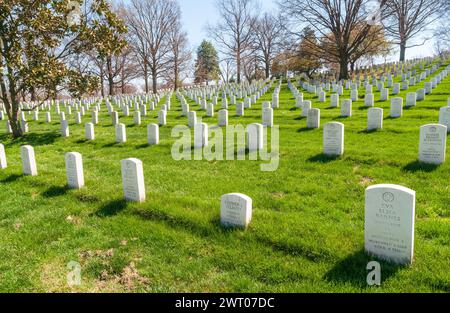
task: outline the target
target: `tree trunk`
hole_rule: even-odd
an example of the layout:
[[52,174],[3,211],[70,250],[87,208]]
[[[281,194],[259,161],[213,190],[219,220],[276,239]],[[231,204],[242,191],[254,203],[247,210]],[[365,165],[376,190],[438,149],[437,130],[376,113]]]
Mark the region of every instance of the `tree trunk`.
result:
[[401,42],[400,45],[400,61],[403,62],[405,61],[406,51],[406,42]]
[[30,99],[32,102],[36,101],[36,92],[34,87],[31,87],[30,89],[31,99]]
[[237,73],[237,83],[240,84],[241,80],[241,60],[240,51],[238,51],[236,57]]
[[153,93],[156,94],[157,92],[157,74],[156,69],[153,69],[152,72],[152,85]]
[[107,60],[107,71],[109,90],[109,94],[110,96],[114,96],[115,92],[114,91],[114,85],[112,69],[112,62],[111,57],[108,57]]
[[100,67],[100,74],[101,90],[101,95],[104,99],[105,95],[104,90],[104,78],[103,67],[104,66]]
[[340,68],[339,78],[340,80],[344,79],[348,79],[349,75],[348,66],[348,61],[346,57],[341,57],[340,60],[340,64],[339,62]]
[[175,61],[174,68],[174,91],[177,91],[178,89],[178,63],[179,62]]
[[145,87],[145,91],[147,95],[149,93],[149,89],[148,74],[148,65],[146,60],[144,60],[144,71]]
[[270,77],[270,63],[271,62],[267,61],[265,63],[265,73],[266,79],[269,79]]

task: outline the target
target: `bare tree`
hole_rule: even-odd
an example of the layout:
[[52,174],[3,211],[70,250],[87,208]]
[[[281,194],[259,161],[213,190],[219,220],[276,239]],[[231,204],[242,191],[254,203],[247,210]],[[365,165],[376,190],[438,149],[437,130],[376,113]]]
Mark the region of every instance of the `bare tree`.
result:
[[284,40],[285,28],[280,17],[277,18],[273,15],[269,13],[265,13],[262,17],[258,19],[254,26],[255,42],[255,48],[262,63],[264,63],[265,74],[266,78],[270,77],[271,66],[275,57],[282,49]]
[[252,48],[253,34],[257,18],[256,13],[259,9],[258,3],[254,0],[217,0],[216,5],[221,17],[218,23],[214,26],[208,26],[207,28],[211,37],[216,41],[220,48],[219,50],[224,54],[225,58],[233,58],[236,64],[237,82],[241,83],[242,61],[248,52]]
[[187,77],[183,76],[188,69],[188,67],[192,58],[192,53],[188,47],[188,42],[187,33],[181,30],[181,24],[179,20],[176,26],[172,28],[169,37],[169,45],[171,50],[169,57],[170,62],[168,66],[167,73],[167,80],[174,90],[178,90],[183,81]]
[[228,83],[234,78],[235,74],[235,72],[233,68],[233,60],[229,58],[222,60],[220,64],[221,69],[220,72],[221,78],[224,83]]
[[400,61],[405,61],[406,49],[422,45],[431,38],[423,38],[423,42],[416,44],[408,44],[413,39],[420,36],[426,31],[428,26],[434,22],[439,18],[439,13],[446,0],[387,0],[383,9],[383,14],[387,17],[382,21],[388,34],[392,39],[394,44],[400,45]]
[[[146,78],[147,74],[151,75],[153,93],[157,93],[157,86],[158,80],[167,68],[170,61],[169,55],[171,51],[169,40],[169,34],[174,26],[175,28],[180,18],[180,9],[178,3],[174,0],[131,0],[128,9],[128,24],[134,37],[133,43],[138,55],[142,58],[144,70],[144,77]],[[148,73],[146,68],[148,65]]]
[[[371,18],[373,17],[373,11],[368,10],[370,0],[284,0],[279,2],[280,7],[286,19],[290,19],[296,25],[307,25],[316,32],[319,43],[316,54],[327,62],[339,62],[339,79],[347,79],[349,76],[349,65],[350,61],[355,59],[353,55],[357,54],[361,55],[363,46],[372,47],[372,43],[378,40],[380,36],[379,32],[383,31],[383,27],[378,27],[374,31],[374,24]],[[333,45],[333,49],[330,50],[330,41]]]

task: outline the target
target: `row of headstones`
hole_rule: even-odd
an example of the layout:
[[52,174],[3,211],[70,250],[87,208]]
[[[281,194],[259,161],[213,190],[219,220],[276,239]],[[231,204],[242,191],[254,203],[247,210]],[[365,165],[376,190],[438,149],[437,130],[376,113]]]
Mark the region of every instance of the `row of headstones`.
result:
[[[405,187],[394,185],[377,185],[366,188],[365,207],[365,250],[376,257],[401,264],[409,264],[413,262],[414,239],[415,192]],[[244,194],[233,193],[221,196],[220,221],[226,227],[236,227],[247,228],[252,219],[252,199]],[[131,158],[120,161],[124,196],[127,201],[144,202],[146,198],[143,170],[143,162],[137,159]],[[85,187],[82,157],[80,153],[70,152],[65,155],[67,182],[70,188],[79,189]],[[24,175],[37,176],[37,169],[34,151],[32,146],[21,146],[21,154]],[[3,145],[0,145],[0,168],[6,168],[6,161]],[[429,139],[434,140],[434,133],[430,128]],[[426,127],[435,127],[430,124]],[[389,236],[384,235],[389,232]]]
[[[415,191],[398,185],[384,184],[371,186],[365,190],[365,212],[364,241],[365,251],[369,254],[384,260],[399,264],[412,264],[414,255],[414,231],[416,195]],[[247,229],[252,219],[252,215],[253,207],[252,200],[249,196],[238,193],[232,193],[221,196],[220,222],[226,227],[239,228]]]

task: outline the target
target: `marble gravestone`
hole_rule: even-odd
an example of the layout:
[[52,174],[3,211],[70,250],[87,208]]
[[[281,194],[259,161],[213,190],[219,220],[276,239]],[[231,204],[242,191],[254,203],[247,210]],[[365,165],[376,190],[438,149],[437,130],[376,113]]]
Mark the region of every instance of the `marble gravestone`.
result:
[[70,133],[69,128],[69,124],[68,120],[62,120],[61,123],[61,133],[63,137],[69,137]]
[[21,146],[21,155],[23,170],[23,174],[26,175],[33,176],[37,176],[37,168],[36,164],[34,148],[32,146],[26,145],[25,146]]
[[342,101],[341,108],[341,116],[344,117],[351,117],[352,115],[352,100],[350,99],[345,99]]
[[334,108],[339,107],[339,94],[332,94],[330,97],[331,102],[330,103],[330,107]]
[[402,117],[403,111],[403,98],[397,97],[391,99],[390,113],[390,117],[393,118],[397,118]]
[[369,254],[388,261],[399,264],[411,264],[413,260],[414,242],[415,195],[415,191],[409,189],[398,185],[383,184],[371,186],[365,190],[365,228],[364,232],[365,242],[365,251]]
[[367,131],[370,131],[378,129],[382,129],[383,125],[383,109],[381,108],[371,108],[368,110],[367,117]]
[[120,123],[118,124],[117,124],[115,128],[116,134],[116,143],[124,143],[127,141],[126,134],[126,128],[125,124]]
[[223,127],[228,125],[228,110],[224,109],[223,109],[218,112],[218,126]]
[[421,127],[420,130],[419,158],[419,161],[424,163],[431,164],[439,165],[444,163],[446,158],[446,150],[447,128],[446,126],[439,124],[429,124]]
[[247,228],[252,218],[252,199],[244,194],[236,193],[231,193],[222,196],[221,199],[220,220],[222,225],[225,227],[236,228]]
[[308,113],[308,112],[311,108],[312,106],[311,101],[304,101],[302,106],[301,115],[303,117],[307,117]]
[[196,112],[194,111],[189,111],[188,114],[188,125],[191,129],[192,128],[197,124],[197,119]]
[[331,122],[324,125],[323,136],[323,151],[324,155],[329,156],[339,156],[343,155],[344,151],[344,124],[337,122]]
[[416,106],[417,96],[418,95],[414,92],[409,92],[411,93],[407,93],[406,98],[406,107],[409,107]]
[[121,166],[122,180],[125,199],[126,201],[144,203],[146,197],[145,192],[145,187],[143,171],[143,163],[138,159],[133,158],[129,158],[121,161]]
[[309,110],[308,109],[307,120],[307,128],[312,129],[320,128],[320,109],[314,108]]
[[149,124],[147,127],[148,140],[148,144],[151,145],[158,145],[159,143],[159,126],[156,124]]
[[204,123],[199,123],[194,126],[194,148],[196,149],[200,149],[204,147],[208,146],[208,134],[209,136],[208,124]]
[[0,144],[0,169],[3,169],[7,168],[7,163],[5,151],[4,146],[3,144]]
[[273,127],[273,109],[271,108],[265,108],[267,109],[263,109],[263,114],[262,118],[263,122],[263,126],[269,127]]
[[92,123],[86,123],[85,126],[85,135],[87,140],[95,140],[94,124]]
[[366,107],[373,107],[374,105],[374,94],[367,94],[366,93],[364,102]]
[[440,109],[439,118],[439,124],[443,125],[447,127],[447,132],[450,133],[450,106],[445,106],[447,107],[443,107]]
[[165,110],[160,110],[158,113],[158,122],[159,126],[165,126],[167,123],[167,111]]
[[76,189],[81,189],[84,185],[84,175],[83,171],[82,154],[75,152],[69,152],[71,153],[66,153],[65,157],[66,171],[68,184],[69,188]]
[[250,152],[261,150],[263,149],[263,125],[258,123],[254,123],[247,126],[246,147]]

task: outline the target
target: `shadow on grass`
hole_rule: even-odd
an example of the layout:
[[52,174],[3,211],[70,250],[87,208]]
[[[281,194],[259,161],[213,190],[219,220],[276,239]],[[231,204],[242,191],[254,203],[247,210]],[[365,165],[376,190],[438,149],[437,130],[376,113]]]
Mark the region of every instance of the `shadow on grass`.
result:
[[105,204],[98,209],[95,213],[96,216],[101,217],[109,217],[117,215],[119,213],[125,209],[126,209],[127,205],[127,204],[126,200],[122,199],[118,199],[120,200],[114,200]]
[[302,119],[306,119],[306,117],[301,116],[299,117],[294,118],[294,120],[299,121],[304,120]]
[[340,284],[347,284],[349,283],[355,287],[364,289],[369,287],[367,283],[367,276],[370,271],[366,269],[369,262],[376,260],[381,264],[381,283],[387,280],[397,272],[402,266],[393,264],[379,260],[366,254],[362,248],[361,250],[353,254],[338,262],[330,271],[326,273],[324,278],[328,281]]
[[114,147],[121,144],[116,142],[112,142],[107,144],[106,144],[101,147],[105,148],[109,148]]
[[300,108],[294,107],[292,108],[290,108],[289,111],[292,111],[290,112],[298,110]]
[[317,163],[329,163],[337,160],[341,157],[339,156],[330,156],[322,153],[317,155],[316,155],[308,159],[307,161]]
[[149,147],[151,146],[147,143],[143,144],[140,144],[135,146],[136,149],[144,149]]
[[316,130],[318,128],[312,128],[304,127],[297,130],[298,133],[304,132],[308,132]]
[[[23,137],[12,140],[6,145],[8,147],[16,145],[22,146],[23,145],[39,146],[44,145],[48,145],[54,143],[56,139],[61,137],[60,132],[48,132],[44,133],[26,133]],[[10,134],[5,134],[0,137],[0,141],[5,141],[12,138]]]
[[357,132],[360,134],[370,134],[375,133],[381,129],[375,129],[367,130],[369,129],[365,129]]
[[52,198],[62,196],[66,194],[71,189],[67,186],[62,187],[58,186],[52,186],[42,193],[42,197],[43,196],[47,198]]
[[429,164],[418,161],[415,161],[408,164],[404,167],[403,166],[403,171],[413,173],[421,171],[424,172],[432,172],[436,170],[439,166],[440,165],[433,164]]
[[14,182],[21,178],[22,176],[23,178],[23,175],[13,174],[11,175],[10,175],[4,179],[0,181],[2,183],[9,183]]

